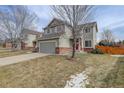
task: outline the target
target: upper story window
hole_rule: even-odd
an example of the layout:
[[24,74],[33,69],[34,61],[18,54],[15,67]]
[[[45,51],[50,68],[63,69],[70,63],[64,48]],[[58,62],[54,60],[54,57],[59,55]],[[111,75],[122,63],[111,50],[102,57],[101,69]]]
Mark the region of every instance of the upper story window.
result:
[[25,34],[22,36],[25,40],[28,39],[28,35],[26,34]]
[[50,30],[48,28],[47,33],[50,33]]
[[54,30],[54,32],[57,32],[57,27],[55,27]]
[[55,27],[51,28],[49,29],[51,29],[51,33],[54,33],[55,31]]
[[62,31],[62,26],[55,26],[57,27],[52,27],[44,30],[44,33],[47,34],[56,33]]
[[90,28],[86,28],[84,29],[85,33],[89,33],[90,32]]
[[85,47],[91,47],[91,40],[86,40],[85,43]]
[[57,26],[57,30],[59,33],[62,29],[62,27],[61,26]]
[[50,28],[48,29],[46,34],[50,34],[55,32],[55,27]]
[[45,29],[44,31],[44,35],[45,34],[49,33],[49,29]]

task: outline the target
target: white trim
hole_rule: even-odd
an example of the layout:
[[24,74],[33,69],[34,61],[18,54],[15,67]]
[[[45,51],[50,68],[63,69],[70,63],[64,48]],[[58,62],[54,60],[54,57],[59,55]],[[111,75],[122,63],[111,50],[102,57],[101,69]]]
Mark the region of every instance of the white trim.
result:
[[57,42],[55,41],[43,41],[38,43],[47,43],[51,42],[55,43],[56,46],[54,47],[57,47]]
[[86,48],[94,48],[92,47],[83,47]]

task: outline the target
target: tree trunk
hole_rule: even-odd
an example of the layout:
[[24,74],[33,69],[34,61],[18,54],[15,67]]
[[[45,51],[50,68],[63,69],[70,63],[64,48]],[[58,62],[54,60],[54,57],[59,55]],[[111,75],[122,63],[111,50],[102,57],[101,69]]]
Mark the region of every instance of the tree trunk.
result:
[[75,32],[74,28],[72,28],[73,39],[73,43],[72,47],[73,47],[72,51],[72,55],[71,58],[74,58],[75,56],[75,44],[76,46],[75,42],[76,44]]
[[12,46],[11,51],[15,51],[15,45],[12,41]]
[[15,41],[12,40],[11,42],[12,44],[12,48],[11,49],[12,51],[16,51],[16,45]]
[[72,48],[73,47],[71,59],[72,58],[76,57],[75,56],[75,41],[76,41],[74,37],[73,40],[73,44]]

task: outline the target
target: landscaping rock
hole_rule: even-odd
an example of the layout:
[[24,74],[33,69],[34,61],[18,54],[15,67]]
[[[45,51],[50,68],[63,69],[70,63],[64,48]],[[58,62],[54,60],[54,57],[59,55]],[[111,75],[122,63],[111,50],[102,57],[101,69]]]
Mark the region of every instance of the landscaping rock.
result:
[[85,88],[87,83],[88,84],[89,84],[88,79],[88,77],[85,71],[82,71],[84,72],[74,75],[70,76],[71,79],[66,82],[65,88]]

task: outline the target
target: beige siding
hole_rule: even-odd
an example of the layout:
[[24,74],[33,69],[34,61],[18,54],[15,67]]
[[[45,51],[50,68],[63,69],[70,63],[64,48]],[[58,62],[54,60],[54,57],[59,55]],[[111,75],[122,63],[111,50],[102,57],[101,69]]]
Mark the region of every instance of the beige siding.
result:
[[86,33],[84,32],[86,31],[83,31],[84,35],[84,38],[87,39],[93,39],[93,30],[94,29],[90,28],[90,32]]
[[66,26],[65,27],[65,34],[60,37],[59,42],[59,47],[64,47],[68,48],[73,47],[71,45],[70,38],[72,34],[70,29]]
[[65,33],[67,34],[64,34],[68,37],[72,36],[72,32],[66,25],[65,27]]
[[63,47],[70,48],[71,46],[70,39],[66,37],[61,37],[59,40],[59,47]]
[[96,42],[96,28],[94,27],[90,27],[90,32],[86,33],[84,32],[86,31],[83,31],[82,42],[82,46],[85,47],[85,40],[91,40],[91,43],[92,47],[90,48],[95,48]]
[[96,32],[96,27],[93,27],[93,48],[95,48],[97,38],[96,36],[97,30]]

